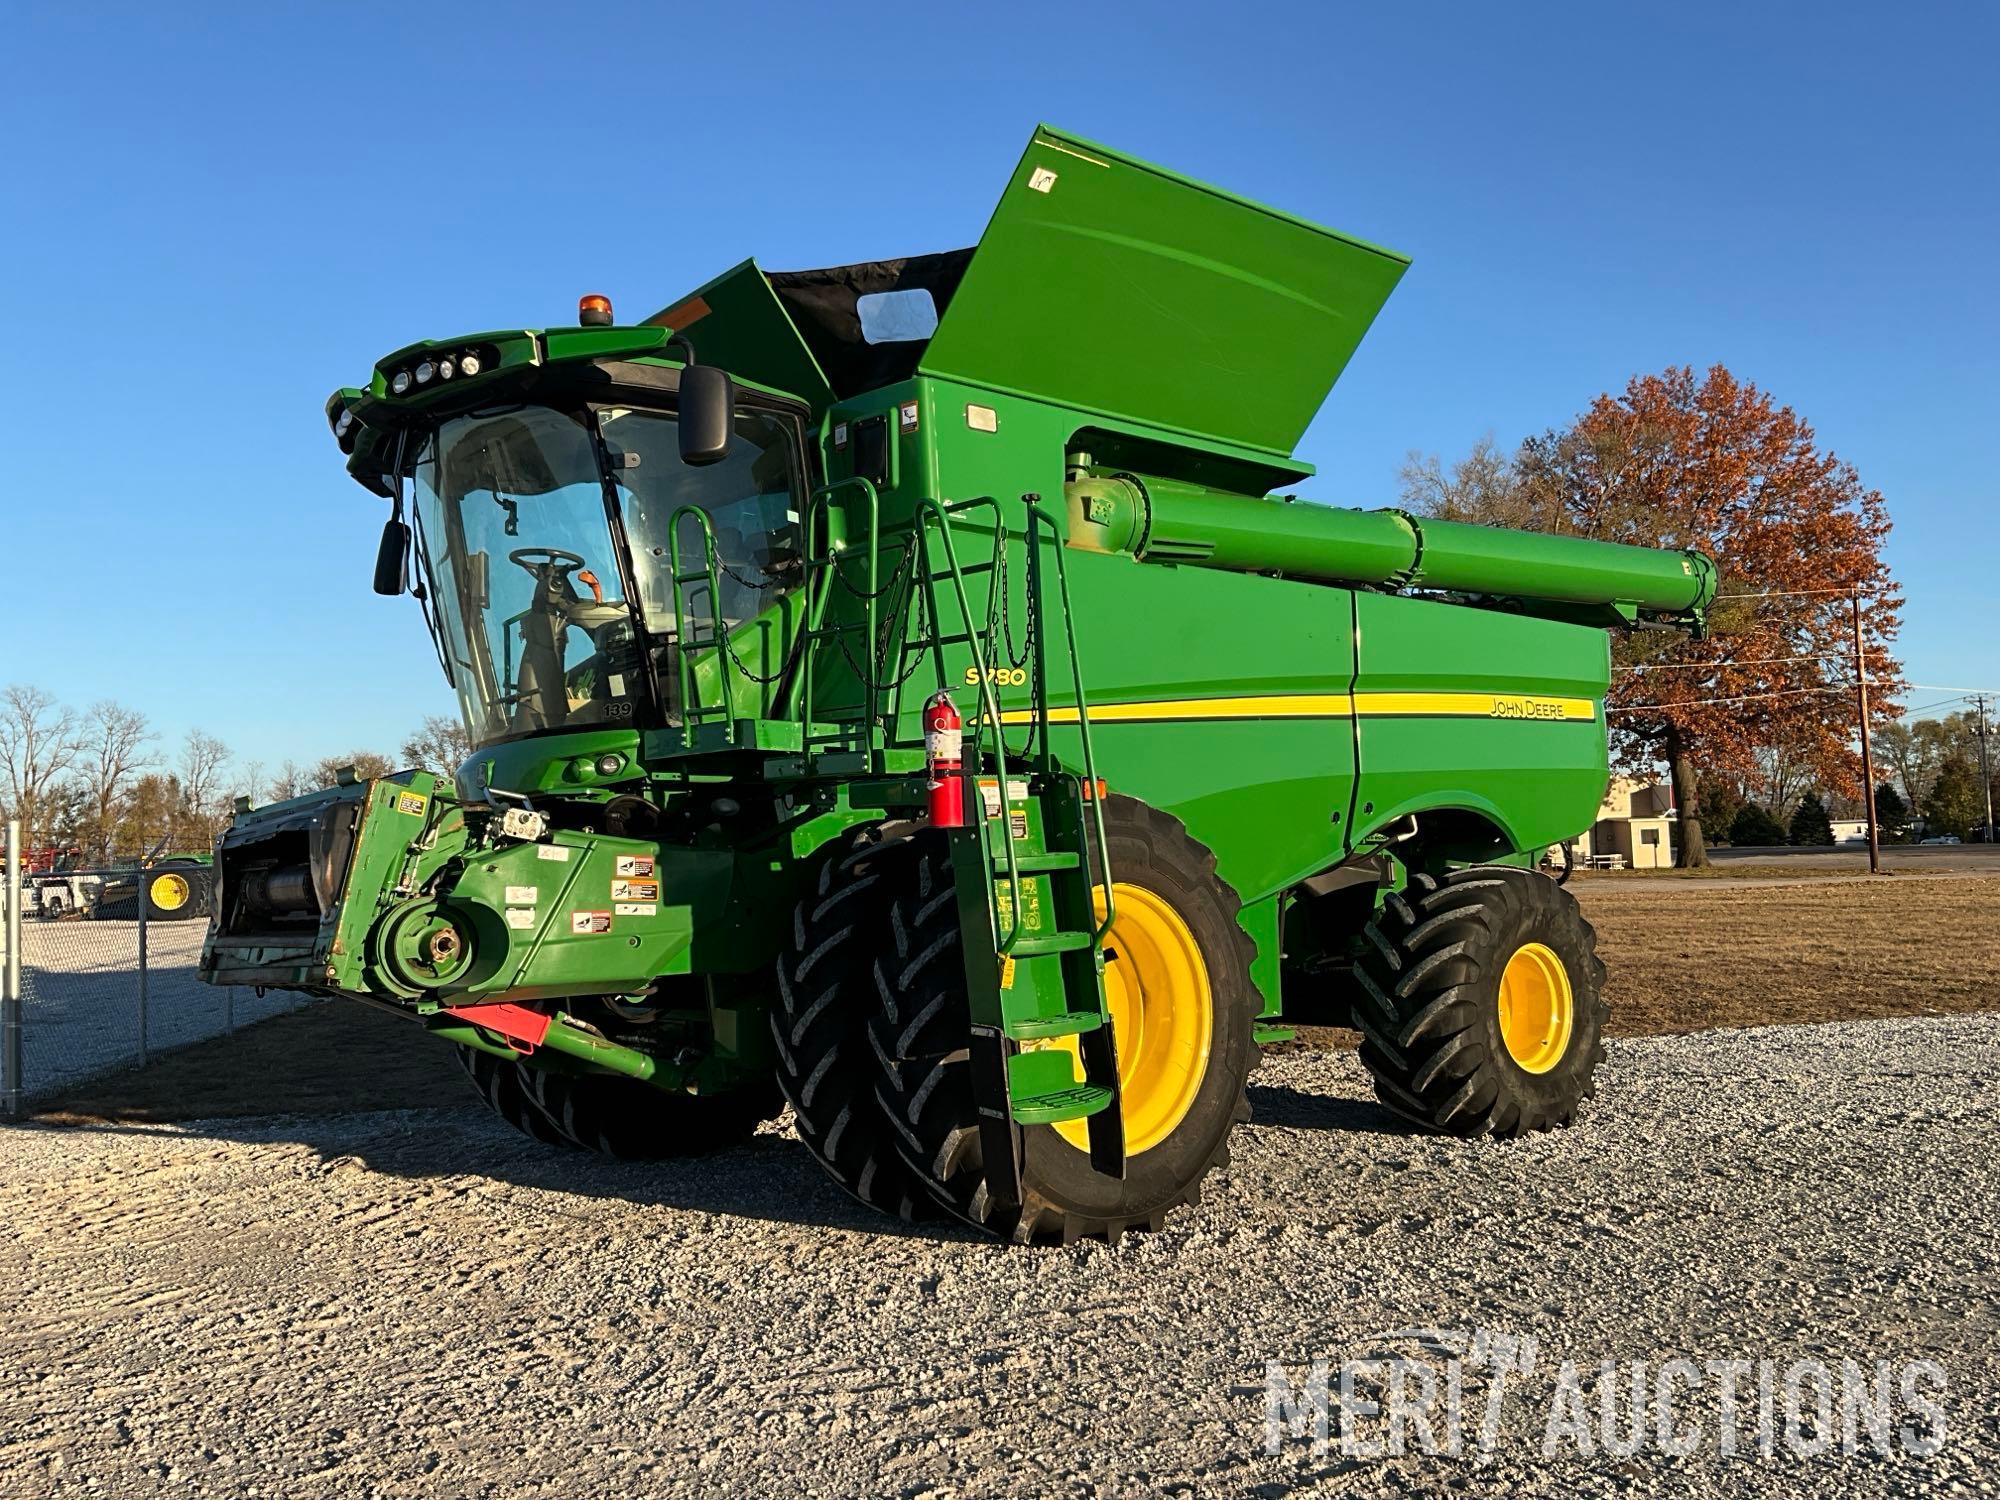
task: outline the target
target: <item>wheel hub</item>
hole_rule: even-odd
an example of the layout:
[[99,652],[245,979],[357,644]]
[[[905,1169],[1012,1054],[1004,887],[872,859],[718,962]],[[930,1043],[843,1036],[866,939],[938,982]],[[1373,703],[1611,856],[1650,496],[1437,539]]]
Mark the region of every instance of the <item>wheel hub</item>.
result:
[[[1213,997],[1206,963],[1193,933],[1170,902],[1143,886],[1114,882],[1115,919],[1106,944],[1111,956],[1104,973],[1105,996],[1117,1052],[1127,1157],[1136,1156],[1170,1137],[1192,1107],[1205,1076],[1213,1037]],[[1087,1120],[1072,1120],[1052,1126],[1063,1139],[1079,1149],[1088,1150]],[[1104,909],[1101,891],[1094,904],[1101,919]],[[1076,1038],[1066,1038],[1065,1050],[1077,1051]]]
[[1574,994],[1567,970],[1554,950],[1538,941],[1521,945],[1509,958],[1501,974],[1497,1004],[1501,1037],[1512,1060],[1527,1073],[1545,1074],[1559,1062],[1568,1049],[1575,1021]]

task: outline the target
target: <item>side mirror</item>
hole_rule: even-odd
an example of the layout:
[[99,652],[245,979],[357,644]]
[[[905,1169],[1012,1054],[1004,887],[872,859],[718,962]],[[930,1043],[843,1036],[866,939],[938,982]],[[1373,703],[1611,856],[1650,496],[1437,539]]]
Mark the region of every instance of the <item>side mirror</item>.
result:
[[409,526],[400,519],[393,518],[385,523],[378,550],[374,573],[373,588],[378,595],[392,596],[403,594],[411,534]]
[[712,464],[726,457],[730,442],[734,402],[732,381],[726,370],[716,366],[690,364],[681,371],[679,386],[678,432],[680,457],[685,464],[699,466]]

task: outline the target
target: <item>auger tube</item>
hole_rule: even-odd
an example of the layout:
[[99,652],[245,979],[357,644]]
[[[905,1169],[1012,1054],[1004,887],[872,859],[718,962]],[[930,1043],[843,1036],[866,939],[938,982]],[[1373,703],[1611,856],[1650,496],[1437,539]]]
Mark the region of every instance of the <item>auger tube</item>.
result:
[[1705,555],[1414,517],[1397,509],[1355,510],[1284,498],[1251,497],[1157,476],[1121,472],[1073,477],[1067,486],[1072,545],[1095,551],[1128,553],[1142,561],[1282,575],[1332,584],[1411,587],[1568,604],[1617,606],[1697,621],[1715,595],[1716,569]]

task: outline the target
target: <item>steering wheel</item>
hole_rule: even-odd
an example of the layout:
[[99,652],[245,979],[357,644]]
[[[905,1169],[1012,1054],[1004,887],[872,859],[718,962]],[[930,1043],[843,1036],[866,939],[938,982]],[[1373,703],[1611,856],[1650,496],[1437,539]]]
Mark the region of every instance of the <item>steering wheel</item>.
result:
[[561,577],[587,565],[587,559],[575,553],[549,547],[531,547],[514,550],[507,555],[510,561],[537,575],[544,569],[554,569]]

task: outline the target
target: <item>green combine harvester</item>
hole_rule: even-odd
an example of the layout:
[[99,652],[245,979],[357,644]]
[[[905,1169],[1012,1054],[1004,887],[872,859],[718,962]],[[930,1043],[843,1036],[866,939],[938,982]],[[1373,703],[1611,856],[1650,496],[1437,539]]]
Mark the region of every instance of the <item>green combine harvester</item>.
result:
[[1406,258],[1049,129],[1038,130],[975,249],[786,274],[745,262],[633,327],[587,296],[577,326],[428,340],[395,352],[326,409],[350,475],[391,503],[375,589],[416,595],[476,748],[449,785],[415,770],[254,809],[243,803],[220,845],[206,979],[351,997],[394,1008],[451,1045],[494,1110],[537,1140],[643,1159],[703,1152],[740,1140],[789,1102],[806,1146],[856,1199],[907,1218],[945,1214],[1026,1243],[1156,1228],[1224,1156],[1260,1046],[1300,1020],[1355,1025],[1383,1102],[1426,1128],[1509,1136],[1568,1123],[1591,1090],[1606,1011],[1591,929],[1534,855],[1591,824],[1607,779],[1608,627],[1700,627],[1716,581],[1706,557],[1333,508],[1277,493],[1311,475],[1290,453],[1408,264]]

